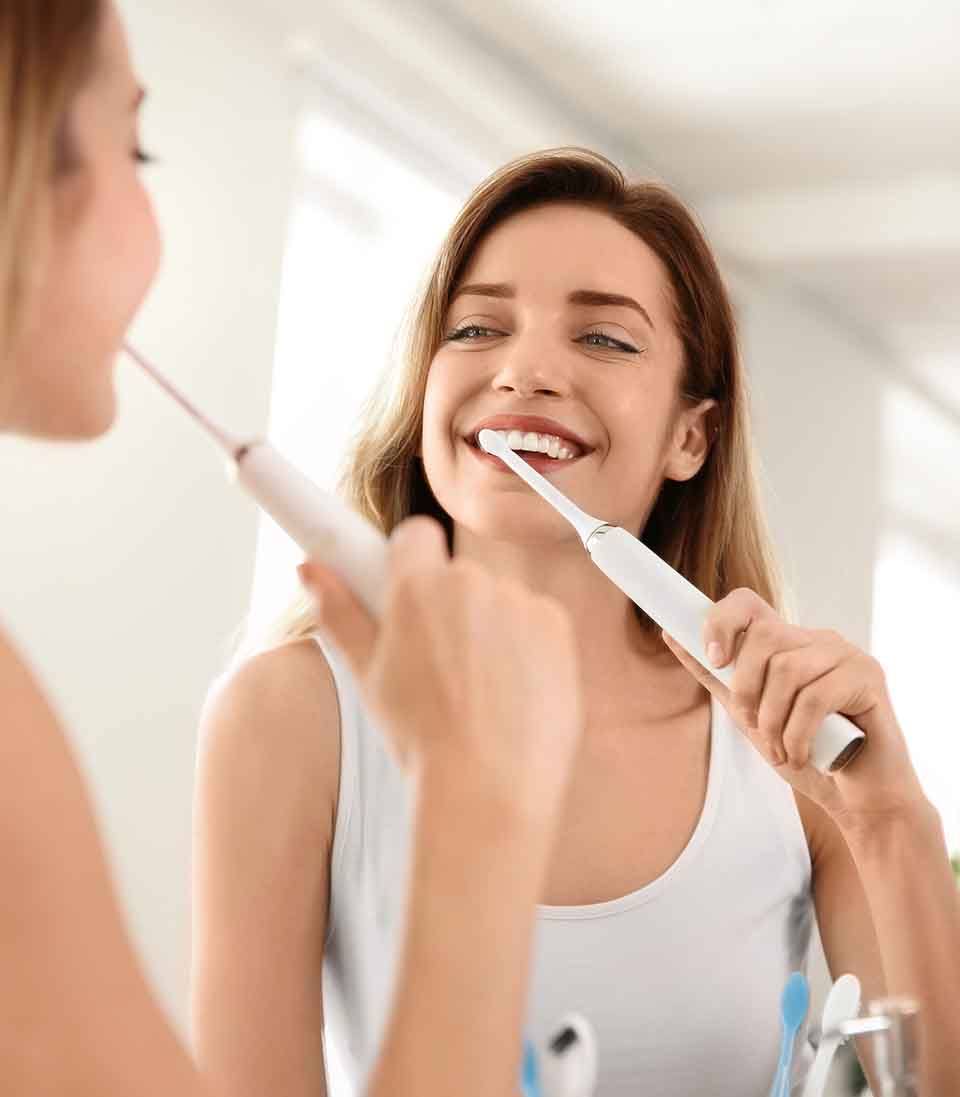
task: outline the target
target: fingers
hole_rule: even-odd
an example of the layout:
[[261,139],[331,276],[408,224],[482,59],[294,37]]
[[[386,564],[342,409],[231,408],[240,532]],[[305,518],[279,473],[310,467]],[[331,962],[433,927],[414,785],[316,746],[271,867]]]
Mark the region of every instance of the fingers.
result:
[[738,588],[720,600],[708,614],[704,629],[704,648],[711,663],[717,667],[725,666],[736,656],[739,638],[755,621],[776,615],[774,610],[756,593],[746,588]]
[[429,576],[450,565],[450,555],[447,550],[447,538],[440,523],[419,514],[416,518],[409,518],[399,523],[389,539],[389,591],[387,600],[393,604],[399,599],[406,604],[425,580],[429,583]]
[[[745,632],[741,633],[740,646],[730,686],[732,701],[738,718],[745,727],[757,731],[763,744],[762,749],[777,765],[786,762],[780,736],[792,698],[785,696],[790,685],[795,688],[809,679],[799,679],[797,672],[803,664],[787,657],[810,644],[810,634],[787,624],[774,614],[754,619]],[[768,701],[768,690],[771,685],[775,687],[772,699],[774,704],[766,713],[766,721],[761,729],[760,710]],[[778,724],[773,716],[778,713],[782,716]],[[814,676],[824,673],[827,667],[822,667]]]
[[374,618],[335,571],[309,560],[298,568],[298,573],[304,586],[314,597],[318,625],[323,634],[329,638],[346,659],[356,678],[362,679],[368,668],[376,642],[378,626]]
[[856,656],[849,656],[838,663],[835,657],[828,671],[802,688],[797,693],[782,735],[789,763],[793,769],[801,769],[808,764],[812,739],[828,714],[835,712],[860,713],[874,701],[870,685],[861,672]]
[[[803,769],[809,762],[811,743],[827,714],[849,705],[856,691],[848,668],[852,647],[836,633],[802,629],[784,622],[764,600],[748,589],[738,589],[723,599],[711,610],[704,627],[704,645],[715,667],[725,666],[736,660],[725,705],[756,747],[775,766],[789,765],[793,770]],[[724,700],[702,669],[696,671],[689,655],[680,661],[715,695]]]
[[415,516],[400,523],[390,536],[390,568],[391,580],[394,585],[402,583],[407,577],[448,564],[450,559],[444,530],[438,522],[426,516]]
[[[756,718],[757,735],[769,755],[777,757],[777,764],[789,763],[795,769],[803,768],[809,760],[810,744],[827,711],[811,724],[800,719],[803,709],[797,709],[798,704],[806,705],[819,694],[821,680],[833,670],[843,658],[843,653],[834,645],[822,642],[772,654],[767,665],[766,679]],[[803,695],[808,699],[801,702]]]
[[730,695],[728,688],[706,669],[683,647],[671,636],[664,631],[660,634],[668,648],[691,675],[725,706],[729,706],[731,702]]

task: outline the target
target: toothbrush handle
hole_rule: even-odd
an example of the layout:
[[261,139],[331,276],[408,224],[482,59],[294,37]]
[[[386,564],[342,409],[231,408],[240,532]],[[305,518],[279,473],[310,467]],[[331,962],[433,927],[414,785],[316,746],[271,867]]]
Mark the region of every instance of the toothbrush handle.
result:
[[822,1041],[806,1079],[802,1093],[802,1097],[823,1097],[829,1071],[837,1044],[833,1039],[829,1041]]
[[792,1076],[793,1046],[796,1035],[795,1031],[792,1035],[784,1029],[781,1040],[781,1049],[776,1073],[769,1097],[790,1097],[792,1086]]
[[768,1097],[783,1097],[784,1092],[785,1079],[787,1074],[786,1053],[787,1055],[786,1042],[786,1038],[784,1035],[776,1071],[769,1093]]
[[[692,584],[622,527],[603,526],[589,538],[586,546],[596,566],[656,622],[669,633],[703,666],[728,686],[733,677],[733,664],[717,670],[707,660],[702,637],[705,620],[714,603]],[[822,772],[835,772],[851,761],[865,743],[864,733],[839,713],[831,713],[821,724],[811,746],[811,763]]]
[[364,518],[333,494],[321,490],[267,442],[258,441],[240,449],[236,461],[236,478],[244,488],[275,520],[310,557],[335,569],[372,613],[381,616],[386,590],[387,566],[387,541],[383,534]]

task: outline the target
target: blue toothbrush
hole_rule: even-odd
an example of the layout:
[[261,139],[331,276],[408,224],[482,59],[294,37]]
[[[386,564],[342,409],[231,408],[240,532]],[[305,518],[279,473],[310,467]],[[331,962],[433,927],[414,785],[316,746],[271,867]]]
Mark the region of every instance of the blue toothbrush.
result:
[[523,1097],[541,1097],[538,1064],[536,1052],[531,1042],[528,1040],[524,1042],[521,1083],[521,1090]]
[[777,1071],[769,1097],[789,1097],[792,1062],[797,1033],[805,1018],[809,1007],[809,990],[807,980],[801,972],[794,972],[788,980],[781,997],[781,1011],[782,1029],[781,1048]]

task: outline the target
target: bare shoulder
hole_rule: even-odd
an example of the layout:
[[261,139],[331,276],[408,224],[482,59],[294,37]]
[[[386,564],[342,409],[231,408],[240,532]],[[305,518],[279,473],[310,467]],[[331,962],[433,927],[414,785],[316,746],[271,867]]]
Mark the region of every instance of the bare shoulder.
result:
[[44,815],[41,805],[76,805],[78,774],[65,737],[40,686],[9,638],[0,629],[0,806],[0,878],[7,882],[10,875],[27,871],[31,862],[42,859],[50,852],[43,848],[43,831],[37,832],[37,825]]
[[0,707],[7,717],[14,715],[14,724],[18,715],[27,713],[28,709],[32,709],[37,716],[46,719],[52,718],[50,707],[39,685],[23,658],[14,646],[10,638],[0,628]]
[[199,749],[201,776],[209,784],[231,783],[238,795],[263,797],[284,803],[323,806],[324,819],[331,819],[335,811],[339,772],[339,705],[332,672],[319,646],[311,640],[302,640],[255,654],[219,680],[210,691],[201,719]]
[[25,817],[13,809],[14,804],[25,806],[33,799],[48,803],[61,782],[73,782],[78,772],[61,725],[41,685],[8,636],[0,630],[0,771],[1,801],[11,809],[3,816],[8,823]]
[[[0,1031],[0,1068],[6,1093],[122,1093],[136,1095],[171,1093],[202,1097],[201,1081],[152,997],[130,943],[112,885],[90,799],[65,734],[39,683],[8,637],[0,629],[0,885],[5,899],[0,906],[0,968],[3,972],[5,1000],[16,1004],[16,1017]],[[56,1056],[42,1052],[56,1047]],[[125,1040],[115,1039],[120,1028]]]

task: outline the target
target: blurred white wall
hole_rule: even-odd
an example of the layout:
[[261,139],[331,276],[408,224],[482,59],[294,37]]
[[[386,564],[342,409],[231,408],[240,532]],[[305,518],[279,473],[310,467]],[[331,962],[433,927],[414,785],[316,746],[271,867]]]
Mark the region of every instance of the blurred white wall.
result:
[[[120,423],[106,439],[86,447],[0,445],[3,527],[0,537],[0,605],[6,621],[47,679],[91,779],[135,936],[163,1001],[178,1022],[185,1022],[188,961],[190,820],[196,719],[208,682],[221,666],[227,640],[246,609],[254,562],[257,517],[248,502],[224,482],[222,461],[179,411],[125,363],[120,367]],[[143,143],[161,162],[146,173],[166,236],[166,257],[160,279],[135,328],[134,341],[207,409],[238,429],[263,432],[269,408],[277,297],[292,183],[294,93],[280,50],[244,24],[228,3],[124,1],[123,5],[148,98]]]

